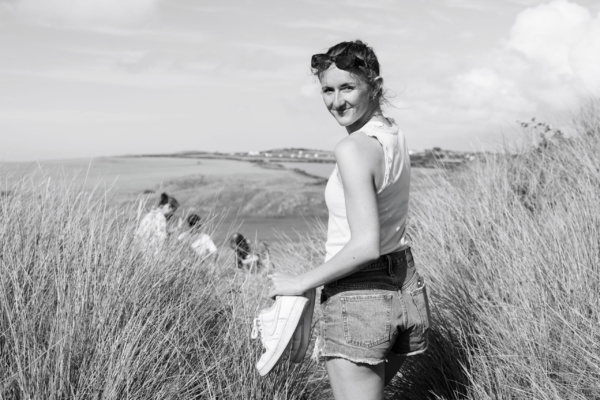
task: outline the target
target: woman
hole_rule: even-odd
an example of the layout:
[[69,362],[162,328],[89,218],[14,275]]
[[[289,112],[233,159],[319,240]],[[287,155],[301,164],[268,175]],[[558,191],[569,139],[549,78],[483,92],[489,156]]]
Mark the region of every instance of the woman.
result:
[[187,217],[187,221],[189,228],[189,230],[180,234],[177,239],[180,241],[184,240],[190,243],[191,247],[202,260],[207,260],[211,255],[213,258],[213,262],[217,260],[218,255],[216,246],[209,235],[201,231],[202,225],[200,216],[196,214],[191,214]]
[[[251,270],[257,268],[264,266],[270,265],[268,249],[265,244],[261,246],[263,250],[263,253],[252,252],[250,245],[245,237],[239,233],[234,233],[230,238],[230,247],[234,250],[235,254],[236,264],[238,268],[247,268]],[[266,256],[266,258],[261,257],[261,255]]]
[[249,243],[243,235],[239,233],[234,233],[230,238],[230,247],[234,250],[235,254],[236,264],[238,268],[242,268],[249,263],[249,258],[251,254],[251,251]]
[[166,193],[162,193],[158,205],[145,215],[135,233],[135,241],[142,252],[156,255],[161,251],[168,237],[169,233],[167,229],[167,223],[171,218],[179,207],[179,203],[174,197],[170,196]]
[[280,272],[273,274],[270,296],[301,294],[322,285],[321,306],[323,313],[316,351],[325,361],[335,399],[383,399],[384,387],[399,369],[405,356],[421,353],[428,348],[429,312],[423,278],[417,273],[405,233],[408,212],[410,177],[410,161],[404,137],[393,120],[384,116],[380,108],[384,100],[378,60],[372,48],[358,41],[342,42],[332,47],[324,54],[317,54],[312,57],[311,66],[321,85],[324,103],[329,112],[349,134],[335,146],[336,166],[325,189],[325,197],[329,213],[325,263],[298,276]]

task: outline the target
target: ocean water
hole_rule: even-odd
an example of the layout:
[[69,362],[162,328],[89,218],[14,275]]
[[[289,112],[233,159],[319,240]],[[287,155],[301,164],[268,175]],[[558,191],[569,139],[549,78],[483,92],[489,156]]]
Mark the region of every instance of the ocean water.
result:
[[230,177],[241,177],[251,175],[261,175],[266,179],[280,175],[281,171],[255,167],[252,163],[244,161],[224,159],[204,159],[173,157],[100,157],[88,159],[53,160],[36,162],[4,163],[0,162],[0,176],[9,181],[17,181],[26,176],[31,177],[39,182],[50,180],[54,182],[65,182],[77,187],[87,190],[96,189],[103,190],[110,189],[118,193],[139,193],[144,190],[179,178],[202,175],[226,180]]
[[311,218],[295,217],[267,218],[252,217],[241,217],[235,220],[221,221],[214,230],[213,236],[216,242],[225,243],[233,233],[238,232],[244,235],[248,240],[253,241],[259,240],[267,242],[289,240],[297,240],[301,237],[313,234],[320,229],[325,229],[328,220],[324,218],[309,217]]

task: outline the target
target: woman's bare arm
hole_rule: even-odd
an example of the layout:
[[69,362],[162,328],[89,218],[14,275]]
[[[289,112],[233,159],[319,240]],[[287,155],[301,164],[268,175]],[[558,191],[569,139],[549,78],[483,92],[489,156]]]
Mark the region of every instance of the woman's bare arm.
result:
[[337,163],[343,183],[347,216],[351,233],[351,239],[337,254],[325,263],[299,276],[282,273],[276,273],[272,274],[273,288],[270,292],[271,297],[278,295],[298,295],[310,289],[338,279],[353,273],[369,262],[378,258],[380,254],[380,230],[377,205],[375,180],[376,172],[382,164],[383,152],[378,142],[360,132],[347,137],[336,146],[335,153]]

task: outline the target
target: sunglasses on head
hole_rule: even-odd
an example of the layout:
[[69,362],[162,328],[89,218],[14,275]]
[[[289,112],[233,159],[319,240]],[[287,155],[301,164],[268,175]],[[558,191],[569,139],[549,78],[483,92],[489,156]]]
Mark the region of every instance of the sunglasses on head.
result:
[[311,59],[311,68],[315,69],[319,69],[327,67],[333,63],[335,64],[338,69],[347,70],[355,66],[364,65],[364,60],[354,55],[344,55],[330,56],[326,54],[314,54]]

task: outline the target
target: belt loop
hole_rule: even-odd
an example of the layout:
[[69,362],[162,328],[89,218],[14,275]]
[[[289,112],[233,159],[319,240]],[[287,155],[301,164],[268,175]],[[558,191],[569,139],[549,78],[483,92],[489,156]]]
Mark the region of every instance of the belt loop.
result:
[[393,270],[393,259],[391,255],[390,254],[386,254],[386,257],[388,261],[388,272],[391,277],[395,276]]

